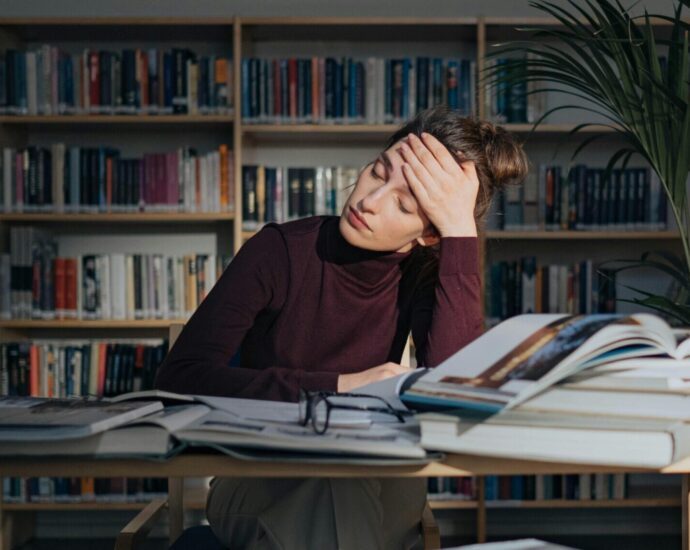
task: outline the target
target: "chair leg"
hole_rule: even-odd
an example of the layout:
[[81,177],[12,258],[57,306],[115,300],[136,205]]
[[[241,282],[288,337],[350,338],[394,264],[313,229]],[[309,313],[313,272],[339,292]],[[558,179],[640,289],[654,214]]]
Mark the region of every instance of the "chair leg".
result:
[[168,481],[169,529],[169,539],[171,546],[182,533],[184,528],[184,504],[183,500],[184,494],[184,478],[180,477],[170,477]]
[[164,499],[154,499],[140,512],[121,530],[116,539],[114,550],[136,550],[138,546],[147,536],[158,519],[167,508],[167,501]]
[[435,550],[441,548],[440,533],[438,526],[433,515],[433,513],[427,500],[424,508],[422,518],[422,530],[423,534],[424,550]]

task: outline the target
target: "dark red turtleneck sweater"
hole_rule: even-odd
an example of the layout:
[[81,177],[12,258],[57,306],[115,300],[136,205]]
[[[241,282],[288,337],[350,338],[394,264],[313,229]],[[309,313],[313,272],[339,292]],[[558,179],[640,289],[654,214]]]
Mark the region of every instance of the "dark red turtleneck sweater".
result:
[[[299,388],[336,391],[338,374],[358,372],[388,362],[399,362],[410,330],[415,344],[418,364],[433,368],[483,332],[476,237],[442,237],[437,280],[415,288],[411,277],[401,277],[401,268],[412,253],[370,251],[349,245],[340,232],[338,216],[316,216],[280,224],[269,223],[244,244],[185,327],[156,375],[156,388],[183,393],[297,401]],[[241,368],[227,364],[239,348]]]

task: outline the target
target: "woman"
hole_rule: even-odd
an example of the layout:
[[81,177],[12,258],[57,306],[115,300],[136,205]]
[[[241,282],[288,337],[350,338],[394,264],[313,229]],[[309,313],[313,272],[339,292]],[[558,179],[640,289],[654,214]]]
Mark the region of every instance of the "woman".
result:
[[[280,224],[270,223],[246,242],[184,328],[157,374],[156,387],[177,392],[290,401],[298,401],[299,389],[346,392],[407,370],[398,364],[411,330],[418,364],[433,368],[479,335],[483,328],[476,226],[483,221],[495,191],[506,184],[522,182],[527,172],[527,160],[519,144],[499,126],[462,116],[444,106],[424,110],[390,137],[384,150],[362,170],[340,216],[316,216]],[[218,539],[230,548],[416,548],[420,544],[418,528],[426,494],[424,480],[333,480],[213,479],[207,505],[207,518]],[[240,367],[228,367],[228,362],[240,348]]]

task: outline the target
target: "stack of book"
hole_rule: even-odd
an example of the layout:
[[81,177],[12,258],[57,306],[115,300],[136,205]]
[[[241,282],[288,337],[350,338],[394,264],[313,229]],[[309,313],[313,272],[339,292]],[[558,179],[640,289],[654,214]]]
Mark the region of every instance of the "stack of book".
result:
[[152,389],[156,371],[167,353],[168,341],[158,339],[114,340],[41,340],[1,343],[0,348],[0,396],[32,396],[36,397],[111,396],[126,392]]
[[[599,473],[593,474],[514,475],[484,475],[484,501],[516,501],[577,500],[579,501],[625,499],[628,495],[628,474],[620,473],[612,474]],[[457,500],[461,501],[476,500],[478,496],[476,477],[434,477],[428,479],[428,491],[430,500]]]
[[234,211],[234,153],[224,143],[216,150],[201,155],[194,148],[181,148],[174,151],[144,154],[139,158],[123,158],[119,149],[108,147],[67,147],[62,143],[55,143],[49,148],[33,146],[20,149],[4,147],[0,161],[0,212],[14,213],[33,212],[72,213],[160,212],[221,212]]
[[9,478],[5,477],[3,481],[3,503],[75,503],[98,502],[146,502],[156,498],[168,498],[167,478],[124,478],[120,477],[104,478],[82,477],[63,478],[59,477],[36,477],[32,478],[16,477]]
[[545,112],[545,97],[543,93],[531,93],[540,87],[536,81],[522,78],[520,73],[524,73],[524,65],[526,60],[533,55],[529,53],[527,58],[485,58],[485,70],[488,74],[495,73],[498,79],[514,79],[510,84],[506,81],[497,80],[497,85],[487,86],[485,92],[485,112],[488,119],[500,124],[511,123],[535,123]]
[[580,164],[567,168],[554,165],[540,164],[538,170],[530,173],[521,186],[509,186],[499,193],[492,205],[492,212],[488,220],[488,229],[512,231],[566,231],[601,231],[614,230],[655,231],[673,228],[673,217],[668,215],[666,195],[655,172],[649,168],[614,169],[607,179],[604,168],[590,167]]
[[562,312],[574,314],[607,313],[614,313],[616,301],[616,270],[595,267],[592,260],[586,259],[571,265],[554,264],[538,265],[536,257],[532,256],[512,261],[501,261],[490,263],[488,271],[489,284],[485,296],[487,325],[492,326],[509,317],[524,313],[551,313]]
[[474,97],[476,77],[476,65],[474,60],[424,57],[386,58],[371,57],[356,59],[351,57],[269,58],[252,58],[242,59],[242,111],[243,123],[341,123],[382,124],[401,123],[426,108],[445,103],[451,108],[466,114],[477,112]]
[[403,402],[424,413],[418,415],[421,425],[421,444],[423,448],[498,457],[556,462],[656,468],[666,466],[690,454],[690,384],[690,329],[670,327],[660,316],[646,313],[632,315],[612,314],[572,315],[560,314],[528,314],[515,316],[497,325],[435,368],[416,375],[401,396]]
[[620,473],[614,474],[597,473],[599,474],[564,474],[542,475],[500,476],[485,476],[485,500],[491,500],[532,501],[555,500],[602,500],[623,499],[627,497],[627,474]]
[[233,106],[233,67],[231,58],[213,55],[198,55],[189,49],[175,48],[169,50],[130,48],[119,51],[85,49],[79,53],[71,53],[52,45],[44,44],[39,48],[22,51],[8,48],[0,58],[0,114],[19,115],[129,114],[227,114]]
[[257,230],[263,223],[272,222],[281,223],[299,218],[316,215],[339,215],[361,172],[361,167],[332,166],[304,167],[270,167],[262,165],[245,165],[242,169],[242,217],[244,230]]
[[477,499],[477,487],[476,478],[472,477],[431,477],[427,479],[428,500],[463,500],[468,501]]
[[159,254],[86,254],[70,258],[60,256],[53,234],[32,226],[17,226],[10,229],[10,254],[0,254],[0,317],[7,319],[114,319],[179,319],[188,317],[208,294],[232,258],[226,255],[204,254],[187,254],[175,257]]

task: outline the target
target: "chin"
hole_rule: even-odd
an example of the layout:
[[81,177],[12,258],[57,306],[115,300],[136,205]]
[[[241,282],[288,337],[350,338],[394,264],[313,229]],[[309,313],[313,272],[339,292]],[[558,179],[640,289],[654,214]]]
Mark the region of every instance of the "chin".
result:
[[354,246],[362,246],[361,242],[362,240],[356,229],[352,227],[346,217],[346,213],[340,216],[339,223],[339,229],[341,234],[346,241],[350,244]]
[[376,250],[371,245],[371,243],[362,237],[361,233],[356,229],[352,227],[347,219],[347,213],[341,215],[339,222],[339,229],[342,236],[350,245],[364,249],[371,250]]

